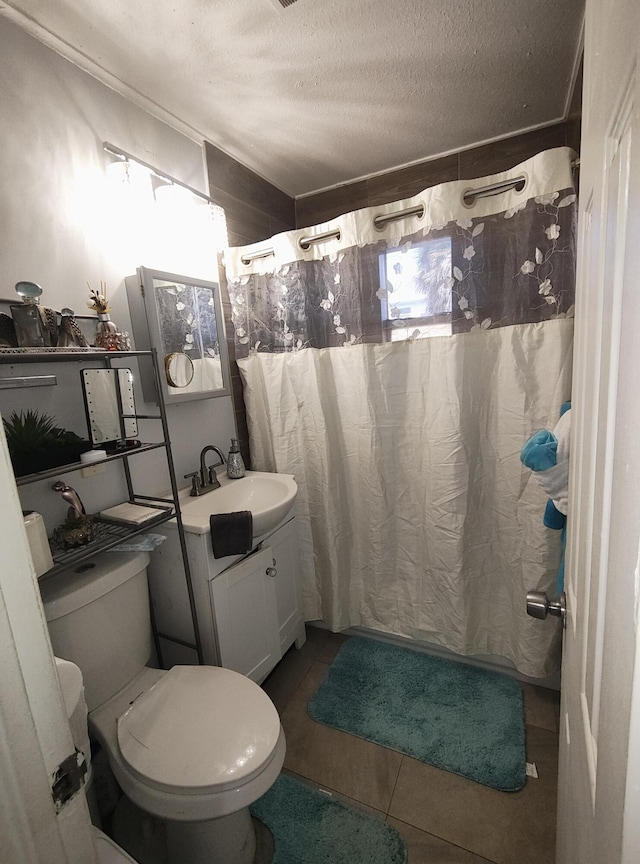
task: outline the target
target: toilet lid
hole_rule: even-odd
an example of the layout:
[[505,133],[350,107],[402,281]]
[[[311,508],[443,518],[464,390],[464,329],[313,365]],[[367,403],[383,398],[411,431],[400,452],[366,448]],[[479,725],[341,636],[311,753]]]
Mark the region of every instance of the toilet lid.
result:
[[245,676],[227,669],[209,666],[175,666],[135,702],[117,721],[117,736],[121,754],[128,767],[146,783],[168,791],[202,793],[231,787],[247,782],[271,760],[280,732],[280,720],[273,703],[259,686]]

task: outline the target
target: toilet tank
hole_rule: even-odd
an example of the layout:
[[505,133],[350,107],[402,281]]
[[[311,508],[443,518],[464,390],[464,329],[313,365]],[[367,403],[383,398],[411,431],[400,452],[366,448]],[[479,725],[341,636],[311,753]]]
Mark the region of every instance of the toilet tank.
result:
[[40,581],[39,585],[54,654],[76,664],[82,672],[87,706],[90,711],[102,704],[126,685],[149,661],[152,651],[152,639],[147,581],[148,553],[113,553],[105,552],[92,559],[70,567]]

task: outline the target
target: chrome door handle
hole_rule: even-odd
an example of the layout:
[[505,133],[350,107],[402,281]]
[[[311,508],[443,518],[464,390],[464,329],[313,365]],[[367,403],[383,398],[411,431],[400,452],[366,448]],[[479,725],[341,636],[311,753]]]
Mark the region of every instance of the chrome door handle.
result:
[[567,612],[566,603],[566,595],[564,591],[557,600],[549,601],[546,592],[536,591],[529,591],[527,594],[527,614],[535,618],[545,620],[548,614],[561,618],[564,627],[566,624],[566,616]]
[[268,567],[265,572],[267,576],[274,578],[276,577],[277,573],[277,571],[275,567]]

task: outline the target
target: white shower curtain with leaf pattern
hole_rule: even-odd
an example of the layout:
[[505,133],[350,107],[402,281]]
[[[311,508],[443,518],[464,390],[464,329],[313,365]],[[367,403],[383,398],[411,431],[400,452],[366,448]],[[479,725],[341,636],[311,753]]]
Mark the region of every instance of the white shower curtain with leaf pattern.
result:
[[[543,526],[544,495],[529,470],[520,463],[520,449],[534,431],[555,426],[562,403],[570,398],[575,270],[575,205],[569,149],[561,148],[540,154],[507,172],[477,180],[442,184],[395,204],[351,212],[316,227],[280,234],[263,243],[225,251],[225,265],[249,427],[252,468],[294,474],[299,489],[296,507],[306,619],[324,621],[335,632],[355,625],[438,644],[462,655],[506,658],[523,674],[540,677],[558,669],[560,633],[557,621],[528,619],[524,603],[528,588],[552,592],[561,554],[559,534]],[[522,178],[510,191],[469,200],[468,190]]]

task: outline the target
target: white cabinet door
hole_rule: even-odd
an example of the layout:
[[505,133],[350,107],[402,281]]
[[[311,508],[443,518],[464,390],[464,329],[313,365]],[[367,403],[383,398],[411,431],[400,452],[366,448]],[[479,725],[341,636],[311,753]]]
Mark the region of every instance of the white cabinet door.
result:
[[245,675],[258,683],[263,680],[280,659],[281,655],[278,633],[278,622],[274,578],[269,572],[272,567],[272,550],[267,548],[242,560],[210,581],[210,593],[221,665]]
[[299,584],[299,561],[295,523],[292,519],[270,537],[267,541],[272,552],[272,565],[276,571],[274,579],[275,583],[280,648],[283,655],[295,639],[304,641],[304,627]]

